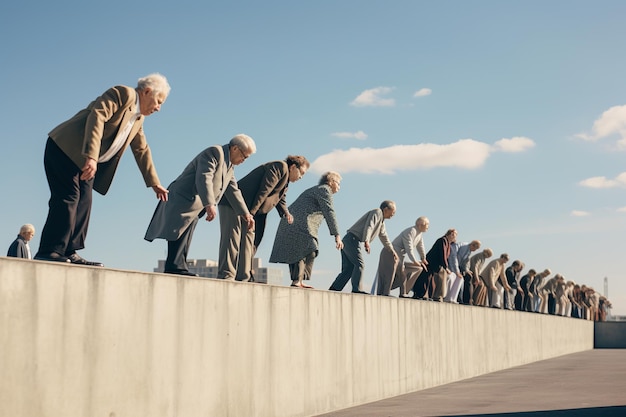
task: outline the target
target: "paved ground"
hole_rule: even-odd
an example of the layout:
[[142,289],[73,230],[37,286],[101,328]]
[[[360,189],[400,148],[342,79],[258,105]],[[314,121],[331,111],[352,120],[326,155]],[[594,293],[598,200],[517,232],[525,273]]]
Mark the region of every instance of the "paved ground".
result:
[[597,349],[538,362],[388,399],[322,415],[328,417],[397,417],[434,416],[532,416],[626,416],[626,349]]

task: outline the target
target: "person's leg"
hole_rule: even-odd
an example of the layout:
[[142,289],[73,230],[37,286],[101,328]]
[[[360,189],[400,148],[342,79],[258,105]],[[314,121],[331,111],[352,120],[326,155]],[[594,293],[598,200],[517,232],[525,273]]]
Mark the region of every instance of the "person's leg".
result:
[[222,205],[218,205],[220,230],[220,238],[218,260],[218,279],[235,280],[237,273],[237,269],[241,237],[241,221],[239,217],[230,206]]
[[[355,267],[351,260],[351,257],[347,256],[346,252],[353,252],[357,251],[359,243],[357,238],[349,232],[343,238],[344,247],[341,251],[342,268],[341,271],[330,286],[329,290],[338,291],[342,291],[345,286],[350,279],[354,268]],[[352,256],[353,259],[356,256]]]
[[80,197],[79,179],[81,171],[67,155],[49,138],[46,144],[44,156],[44,167],[51,194],[49,202],[49,209],[46,221],[42,229],[39,248],[35,258],[41,257],[46,258],[53,254],[57,257],[67,260],[65,256],[70,241],[70,237],[75,226],[77,208]]
[[422,273],[423,269],[421,266],[408,265],[404,265],[404,279],[403,283],[400,288],[401,292],[400,296],[408,296],[409,292],[412,291],[420,274]]
[[71,233],[70,238],[66,252],[66,256],[69,256],[85,247],[86,235],[87,235],[91,209],[92,205],[92,192],[94,179],[87,181],[79,180],[79,198],[76,209],[76,215],[73,229]]
[[164,268],[165,272],[173,272],[188,271],[188,267],[186,261],[189,248],[190,247],[194,231],[198,221],[198,217],[195,218],[176,241],[168,241],[168,252]]
[[389,296],[395,275],[396,265],[393,258],[393,254],[384,247],[381,251],[379,258],[378,271],[377,270],[378,278],[377,295]]
[[236,280],[247,282],[251,280],[252,276],[252,267],[253,261],[256,251],[256,247],[254,243],[256,235],[256,220],[255,223],[255,230],[250,232],[245,221],[240,221],[240,239],[239,252],[236,276]]

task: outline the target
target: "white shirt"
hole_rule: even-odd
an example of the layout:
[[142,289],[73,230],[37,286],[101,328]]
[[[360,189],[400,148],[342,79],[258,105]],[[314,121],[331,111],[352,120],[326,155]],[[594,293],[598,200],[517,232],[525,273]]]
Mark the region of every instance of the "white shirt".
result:
[[102,155],[98,158],[98,163],[106,162],[110,160],[122,147],[126,141],[134,124],[139,118],[141,115],[139,99],[139,95],[137,95],[137,99],[136,103],[137,111],[123,129],[120,129],[110,148]]

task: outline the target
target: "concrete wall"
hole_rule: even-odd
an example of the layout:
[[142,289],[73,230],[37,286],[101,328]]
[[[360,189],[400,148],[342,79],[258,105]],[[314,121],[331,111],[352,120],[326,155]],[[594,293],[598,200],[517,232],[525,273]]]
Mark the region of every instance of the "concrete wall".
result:
[[81,417],[309,416],[430,387],[539,360],[593,348],[593,323],[575,319],[430,302],[231,282],[0,258],[0,416]]
[[595,348],[626,348],[626,322],[596,322],[594,325],[594,344]]

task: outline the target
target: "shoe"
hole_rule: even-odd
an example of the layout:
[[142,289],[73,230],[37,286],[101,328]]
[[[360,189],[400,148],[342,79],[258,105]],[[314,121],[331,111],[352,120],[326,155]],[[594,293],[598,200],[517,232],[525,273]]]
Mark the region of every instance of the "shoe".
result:
[[399,298],[412,298],[412,296],[408,294],[401,294],[400,293]]
[[357,291],[352,291],[353,294],[368,294],[369,296],[369,293],[364,291],[360,291],[361,290]]
[[197,277],[200,275],[191,272],[187,270],[176,270],[174,271],[164,271],[164,273],[169,274],[174,274],[188,276],[192,276]]
[[72,253],[68,258],[69,262],[80,265],[91,266],[104,267],[103,263],[97,262],[88,261],[84,259],[79,255],[76,253]]
[[55,252],[48,254],[38,254],[33,258],[36,260],[48,261],[57,262],[69,263],[71,261],[67,257],[60,255]]

